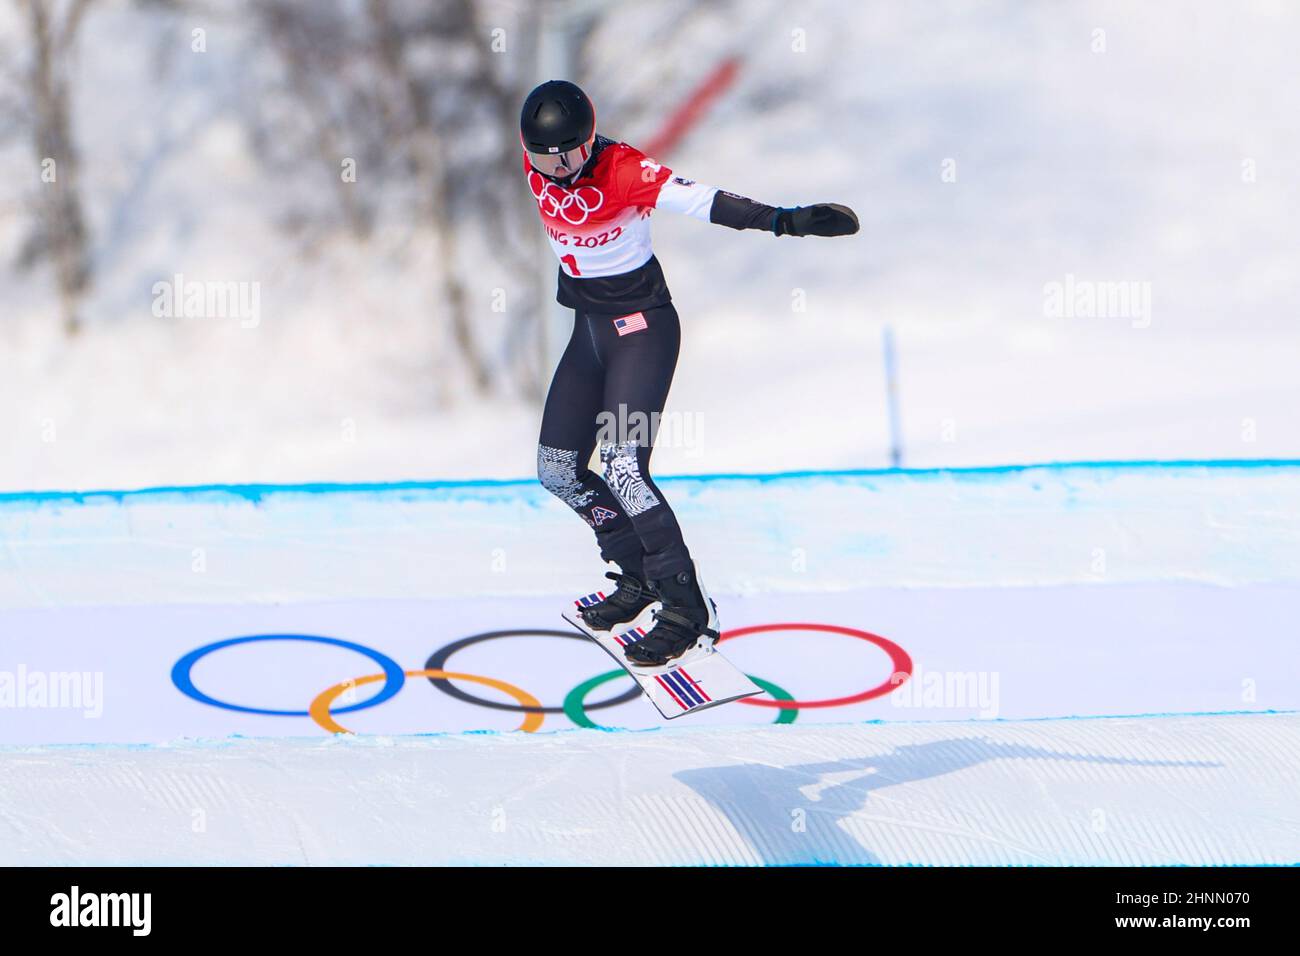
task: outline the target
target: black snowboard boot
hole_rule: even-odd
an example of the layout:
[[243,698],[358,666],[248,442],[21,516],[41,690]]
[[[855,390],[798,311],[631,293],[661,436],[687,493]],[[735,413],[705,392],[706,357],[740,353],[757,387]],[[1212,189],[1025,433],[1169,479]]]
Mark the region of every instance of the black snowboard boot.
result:
[[631,663],[643,666],[663,666],[695,647],[701,636],[716,643],[719,637],[716,605],[707,595],[692,564],[690,568],[667,578],[655,580],[652,584],[662,604],[662,608],[654,612],[655,624],[645,637],[626,646],[624,654]]
[[616,583],[616,589],[607,595],[593,594],[578,602],[577,611],[587,627],[594,631],[607,631],[618,625],[634,621],[657,597],[644,579],[639,557],[619,562],[620,572],[607,572],[605,576]]

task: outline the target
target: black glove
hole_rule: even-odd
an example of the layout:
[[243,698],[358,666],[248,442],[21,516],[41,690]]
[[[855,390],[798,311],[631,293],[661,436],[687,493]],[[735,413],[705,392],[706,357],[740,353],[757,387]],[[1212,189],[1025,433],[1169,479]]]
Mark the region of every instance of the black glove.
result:
[[811,235],[831,237],[856,234],[860,228],[856,214],[846,206],[832,202],[804,207],[782,208],[778,210],[773,222],[773,232],[777,235],[807,236]]

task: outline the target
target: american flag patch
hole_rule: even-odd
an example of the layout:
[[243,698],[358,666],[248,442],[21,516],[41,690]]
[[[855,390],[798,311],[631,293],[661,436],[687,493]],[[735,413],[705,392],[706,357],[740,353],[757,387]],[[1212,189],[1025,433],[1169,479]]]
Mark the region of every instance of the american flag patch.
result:
[[617,318],[613,320],[613,324],[619,336],[625,335],[647,329],[647,324],[642,312],[638,312],[633,314]]

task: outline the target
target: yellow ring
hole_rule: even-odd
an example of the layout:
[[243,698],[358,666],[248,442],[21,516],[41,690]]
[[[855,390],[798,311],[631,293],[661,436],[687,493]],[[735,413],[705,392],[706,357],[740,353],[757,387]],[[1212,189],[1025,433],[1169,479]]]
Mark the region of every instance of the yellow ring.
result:
[[[539,708],[536,712],[526,713],[523,721],[517,730],[533,733],[542,726],[544,715],[538,700],[518,687],[503,681],[482,676],[438,670],[413,670],[404,672],[406,677],[425,677],[463,680],[493,687],[509,695],[524,707]],[[313,700],[309,708],[310,717],[326,731],[333,733],[354,733],[339,724],[332,716],[331,705],[344,692],[358,686],[385,680],[386,674],[374,674],[343,682],[326,689]]]

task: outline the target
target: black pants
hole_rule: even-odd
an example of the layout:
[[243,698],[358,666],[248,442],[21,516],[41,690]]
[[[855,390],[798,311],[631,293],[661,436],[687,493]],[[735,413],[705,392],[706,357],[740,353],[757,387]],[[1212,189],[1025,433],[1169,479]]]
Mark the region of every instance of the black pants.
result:
[[[647,580],[659,579],[689,568],[690,558],[676,518],[648,471],[659,413],[663,410],[675,368],[680,344],[680,328],[676,311],[670,304],[627,316],[576,312],[573,332],[555,372],[545,404],[538,447],[538,476],[543,485],[593,527],[602,557],[623,567],[641,562]],[[587,466],[598,442],[603,475],[592,472]]]

